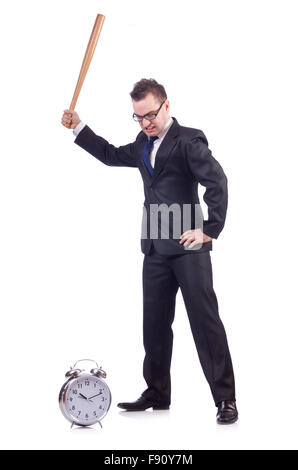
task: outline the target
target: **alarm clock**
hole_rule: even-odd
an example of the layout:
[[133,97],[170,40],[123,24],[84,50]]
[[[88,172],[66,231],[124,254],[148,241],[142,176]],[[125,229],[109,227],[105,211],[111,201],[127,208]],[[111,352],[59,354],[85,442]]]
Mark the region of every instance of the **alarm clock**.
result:
[[[81,359],[75,363],[73,367],[64,375],[68,379],[63,385],[59,394],[59,405],[64,417],[72,423],[71,427],[75,424],[81,426],[90,426],[98,422],[102,428],[101,421],[108,411],[111,403],[111,393],[109,387],[103,380],[106,376],[106,372],[94,361],[90,359]],[[77,363],[84,361],[89,361],[96,364],[96,368],[91,369],[89,374],[85,370],[76,368]]]

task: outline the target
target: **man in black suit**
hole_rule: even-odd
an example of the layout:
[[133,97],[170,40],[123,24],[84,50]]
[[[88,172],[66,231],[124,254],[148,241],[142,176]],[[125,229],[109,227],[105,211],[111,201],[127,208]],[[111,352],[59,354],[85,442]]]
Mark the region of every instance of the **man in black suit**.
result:
[[[133,143],[116,147],[103,138],[95,134],[79,117],[75,111],[65,110],[62,119],[62,125],[69,124],[76,136],[75,143],[105,164],[111,166],[123,166],[139,168],[143,180],[145,197],[143,209],[141,248],[144,255],[143,266],[143,337],[145,353],[143,372],[147,388],[135,402],[118,403],[119,408],[131,411],[140,411],[148,408],[159,409],[168,409],[171,401],[171,385],[170,372],[173,338],[172,325],[174,318],[176,294],[180,286],[200,362],[210,388],[217,411],[217,422],[223,424],[233,423],[238,419],[233,368],[224,326],[219,316],[217,299],[213,288],[212,269],[210,254],[213,238],[217,239],[224,226],[228,202],[227,179],[220,164],[216,161],[208,147],[208,142],[203,132],[197,129],[181,126],[175,117],[170,117],[168,100],[164,87],[152,79],[143,79],[136,83],[130,94],[134,111],[133,117],[140,125],[142,129]],[[198,182],[206,188],[203,198],[208,207],[208,219],[204,221],[198,196]]]

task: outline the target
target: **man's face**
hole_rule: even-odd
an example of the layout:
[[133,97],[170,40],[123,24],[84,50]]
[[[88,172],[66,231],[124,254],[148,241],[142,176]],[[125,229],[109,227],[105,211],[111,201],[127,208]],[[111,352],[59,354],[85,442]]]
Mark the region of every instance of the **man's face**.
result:
[[[140,126],[147,136],[155,136],[159,134],[164,128],[169,119],[169,100],[166,100],[159,111],[158,114],[154,120],[150,121],[146,119],[139,121]],[[153,112],[157,112],[161,104],[155,96],[150,92],[142,100],[138,101],[132,100],[133,108],[136,115],[142,116]]]

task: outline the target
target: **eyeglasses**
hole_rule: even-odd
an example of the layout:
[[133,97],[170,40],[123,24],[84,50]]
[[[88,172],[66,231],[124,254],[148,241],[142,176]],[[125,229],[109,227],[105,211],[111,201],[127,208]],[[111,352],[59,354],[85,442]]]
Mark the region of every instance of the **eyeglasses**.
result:
[[132,116],[135,121],[139,122],[143,120],[144,119],[151,121],[155,119],[160,110],[162,106],[165,102],[167,100],[164,100],[161,104],[157,112],[153,113],[149,113],[143,116],[140,116],[134,113]]

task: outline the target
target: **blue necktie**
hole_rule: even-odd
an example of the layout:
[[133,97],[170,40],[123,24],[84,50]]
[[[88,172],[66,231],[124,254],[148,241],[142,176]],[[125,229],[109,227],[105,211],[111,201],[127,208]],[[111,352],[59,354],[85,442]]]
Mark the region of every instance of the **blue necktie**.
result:
[[154,137],[149,137],[149,138],[146,144],[143,149],[142,154],[144,162],[151,176],[153,176],[153,169],[150,162],[149,157],[150,152],[153,146],[154,141],[159,138],[157,137],[159,136],[152,136]]

